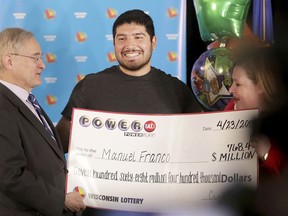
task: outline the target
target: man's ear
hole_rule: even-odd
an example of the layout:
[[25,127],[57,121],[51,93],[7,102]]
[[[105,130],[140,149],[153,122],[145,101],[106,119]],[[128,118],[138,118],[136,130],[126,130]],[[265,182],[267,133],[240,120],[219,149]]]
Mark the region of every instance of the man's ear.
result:
[[152,41],[152,49],[156,49],[157,40],[156,36],[153,36]]
[[8,69],[12,69],[13,67],[13,60],[11,56],[12,55],[4,55],[2,59],[3,65],[4,67]]

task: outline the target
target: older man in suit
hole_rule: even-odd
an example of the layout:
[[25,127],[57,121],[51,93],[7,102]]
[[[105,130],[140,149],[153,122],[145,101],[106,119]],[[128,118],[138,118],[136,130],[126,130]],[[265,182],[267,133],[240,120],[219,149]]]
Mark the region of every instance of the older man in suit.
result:
[[35,99],[31,100],[33,88],[41,84],[41,74],[46,65],[42,60],[42,52],[40,46],[32,33],[20,28],[6,28],[0,34],[0,122],[1,126],[0,133],[0,216],[30,216],[34,215],[57,216],[65,215],[85,209],[82,197],[76,192],[65,193],[65,187],[67,169],[62,147],[57,134],[52,123]]

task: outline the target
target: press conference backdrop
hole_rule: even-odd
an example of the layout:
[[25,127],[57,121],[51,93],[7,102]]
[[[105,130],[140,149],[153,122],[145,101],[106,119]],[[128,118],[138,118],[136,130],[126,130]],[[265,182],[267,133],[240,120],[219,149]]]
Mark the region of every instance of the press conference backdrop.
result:
[[42,75],[43,84],[35,88],[33,92],[54,123],[58,122],[61,116],[61,112],[68,100],[71,92],[76,83],[88,74],[98,72],[117,63],[114,52],[112,37],[112,26],[116,18],[123,12],[130,9],[139,9],[143,10],[151,16],[154,22],[157,39],[157,47],[152,56],[152,65],[165,71],[185,82],[186,80],[186,0],[102,0],[87,0],[83,1],[75,0],[0,0],[1,5],[0,10],[0,31],[7,27],[20,27],[32,31],[40,44],[43,52],[43,57],[46,67]]

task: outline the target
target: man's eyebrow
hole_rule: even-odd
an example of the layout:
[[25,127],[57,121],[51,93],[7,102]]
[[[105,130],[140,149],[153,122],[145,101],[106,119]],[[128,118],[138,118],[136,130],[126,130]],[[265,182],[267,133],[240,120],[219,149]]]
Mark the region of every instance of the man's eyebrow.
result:
[[136,33],[132,35],[146,35],[144,33],[140,32],[141,33]]
[[[145,34],[141,32],[137,33],[133,33],[132,36],[137,36],[141,35],[145,36]],[[116,37],[121,36],[127,36],[127,34],[117,34]]]
[[35,56],[39,56],[43,55],[43,52],[36,52],[32,54]]
[[125,37],[127,35],[125,34],[117,34],[116,37]]

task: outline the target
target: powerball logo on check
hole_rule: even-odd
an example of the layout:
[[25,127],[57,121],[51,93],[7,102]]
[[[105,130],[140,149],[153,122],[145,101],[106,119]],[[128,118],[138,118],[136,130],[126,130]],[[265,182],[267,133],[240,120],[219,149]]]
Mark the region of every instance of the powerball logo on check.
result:
[[154,137],[156,133],[151,133],[156,130],[156,125],[154,121],[150,120],[143,122],[142,122],[138,120],[134,120],[130,123],[127,119],[122,119],[118,121],[112,118],[105,119],[99,118],[101,117],[96,117],[91,120],[92,119],[88,116],[84,115],[79,118],[79,122],[82,127],[85,127],[92,126],[97,129],[116,130],[120,130],[124,132],[124,136],[137,137]]

